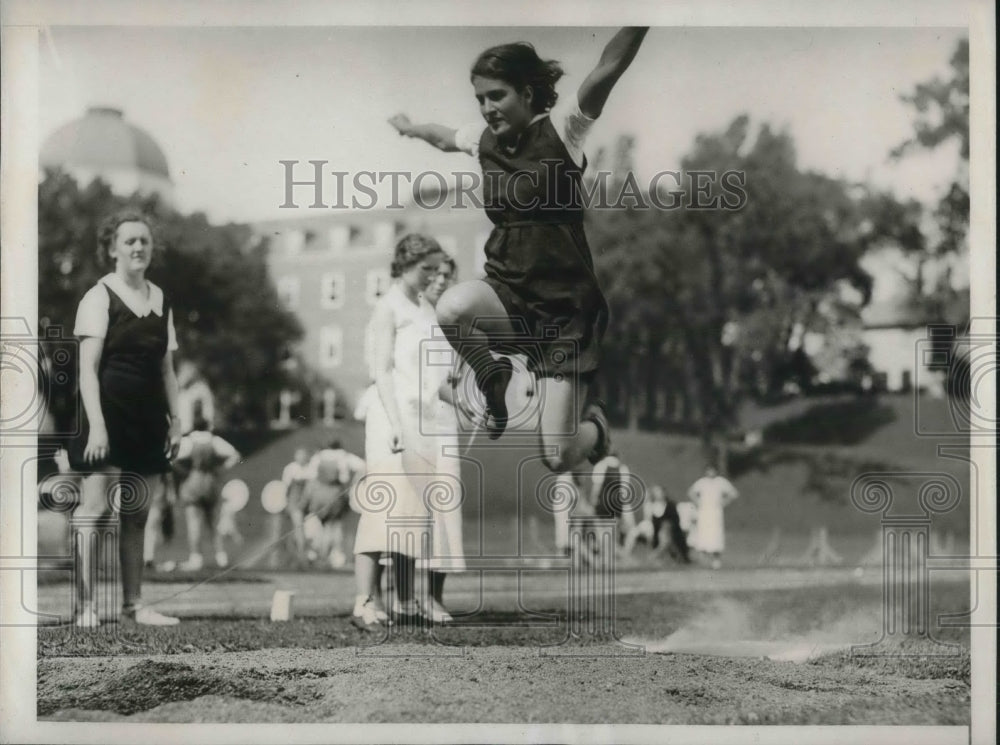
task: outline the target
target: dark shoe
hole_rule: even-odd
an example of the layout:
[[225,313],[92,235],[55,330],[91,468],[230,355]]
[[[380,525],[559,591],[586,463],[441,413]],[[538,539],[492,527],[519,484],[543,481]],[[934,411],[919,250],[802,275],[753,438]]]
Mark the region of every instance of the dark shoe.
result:
[[589,462],[595,465],[608,456],[612,449],[610,429],[607,417],[605,404],[600,400],[596,399],[588,404],[584,412],[583,419],[594,423],[598,431],[598,440],[593,451],[588,458]]
[[507,425],[508,415],[505,397],[507,389],[513,373],[513,365],[507,357],[500,357],[494,361],[482,380],[477,379],[477,385],[485,397],[487,413],[486,427],[489,438],[494,440],[499,438],[503,433]]

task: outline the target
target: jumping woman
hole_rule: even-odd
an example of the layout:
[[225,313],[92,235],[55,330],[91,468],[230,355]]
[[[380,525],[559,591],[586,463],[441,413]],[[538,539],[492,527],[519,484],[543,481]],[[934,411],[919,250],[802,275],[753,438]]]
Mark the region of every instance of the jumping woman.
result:
[[610,434],[603,404],[588,397],[608,319],[608,306],[597,281],[583,225],[582,178],[586,163],[582,145],[614,86],[637,53],[647,28],[624,28],[609,41],[596,66],[567,105],[553,111],[558,97],[554,86],[564,73],[556,61],[541,59],[530,44],[522,42],[493,47],[483,52],[471,67],[471,81],[485,125],[478,123],[456,129],[437,124],[414,124],[402,113],[389,120],[401,135],[418,138],[445,152],[463,151],[478,158],[484,174],[484,205],[494,228],[486,244],[485,279],[461,282],[444,292],[436,307],[437,320],[454,348],[474,372],[476,383],[486,401],[488,434],[493,440],[502,434],[507,424],[506,390],[514,369],[506,356],[494,357],[491,351],[517,351],[527,356],[540,398],[540,437],[546,465],[555,472],[567,471],[586,458],[596,463],[610,451]]

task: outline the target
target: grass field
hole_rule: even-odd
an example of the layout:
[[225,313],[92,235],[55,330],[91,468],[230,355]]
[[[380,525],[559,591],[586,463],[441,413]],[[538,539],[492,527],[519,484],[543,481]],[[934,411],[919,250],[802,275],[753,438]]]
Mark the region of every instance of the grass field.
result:
[[[933,515],[932,530],[953,536],[958,551],[967,545],[970,507],[968,448],[942,437],[917,436],[917,430],[942,432],[953,426],[947,401],[905,395],[857,399],[843,398],[793,402],[774,412],[766,409],[745,412],[745,418],[774,438],[753,454],[737,458],[739,469],[733,479],[742,496],[725,512],[730,561],[754,566],[779,532],[785,560],[792,560],[805,549],[812,531],[826,526],[835,549],[851,562],[868,552],[881,525],[880,516],[864,513],[851,503],[851,483],[865,472],[888,474],[895,512],[919,514],[917,498],[924,474],[938,471],[954,478],[961,492],[958,505],[946,513]],[[463,466],[465,543],[467,554],[509,554],[524,551],[551,551],[554,545],[552,518],[539,504],[538,489],[546,485],[546,470],[535,457],[536,441],[532,438],[514,440],[501,450],[479,436]],[[295,430],[268,442],[231,471],[228,477],[244,479],[253,498],[237,520],[247,540],[246,555],[257,553],[274,532],[273,517],[264,512],[258,497],[266,482],[278,478],[298,446],[315,449],[335,435],[353,452],[363,453],[363,427],[354,421],[341,421],[333,431],[318,427]],[[648,484],[662,484],[675,499],[683,499],[688,486],[702,474],[702,455],[697,439],[679,435],[616,431],[615,442],[635,474]],[[42,553],[59,552],[65,537],[65,522],[60,516],[41,516],[52,529],[40,532],[50,545]],[[162,559],[183,559],[186,554],[183,520],[178,516],[176,537],[162,552]],[[356,518],[348,516],[345,533],[350,543]],[[947,458],[937,452],[943,443],[950,443]]]

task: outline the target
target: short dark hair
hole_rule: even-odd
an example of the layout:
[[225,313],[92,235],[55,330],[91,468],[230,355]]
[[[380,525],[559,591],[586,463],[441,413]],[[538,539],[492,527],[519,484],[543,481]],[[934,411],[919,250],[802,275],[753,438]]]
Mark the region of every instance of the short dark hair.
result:
[[334,450],[338,450],[342,449],[342,442],[337,438],[332,438],[329,442],[326,449]]
[[436,240],[428,236],[416,233],[412,233],[404,236],[400,239],[395,248],[394,257],[391,267],[391,278],[398,278],[407,270],[420,262],[428,256],[437,253],[443,253],[442,248]]
[[102,221],[98,229],[97,241],[98,263],[102,268],[109,268],[112,263],[109,253],[115,242],[118,228],[123,224],[133,222],[139,222],[145,224],[153,233],[153,224],[150,216],[135,208],[130,207],[121,209],[105,217]]
[[538,114],[550,110],[559,98],[554,86],[564,73],[558,61],[541,59],[531,44],[526,42],[516,42],[492,47],[479,54],[471,69],[471,76],[476,76],[500,80],[512,86],[519,91],[531,86],[533,93],[531,106],[534,113]]

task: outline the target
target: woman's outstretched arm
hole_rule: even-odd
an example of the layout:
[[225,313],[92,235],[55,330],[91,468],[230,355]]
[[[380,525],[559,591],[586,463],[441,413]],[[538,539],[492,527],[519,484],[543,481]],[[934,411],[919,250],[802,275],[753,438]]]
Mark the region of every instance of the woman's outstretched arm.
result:
[[617,32],[606,46],[597,65],[580,86],[577,94],[581,112],[591,118],[598,118],[611,91],[618,80],[633,60],[649,27],[626,27]]
[[389,119],[389,123],[403,136],[418,138],[445,152],[456,152],[460,149],[456,145],[455,139],[456,129],[435,123],[422,124],[413,124],[405,114],[397,114]]

